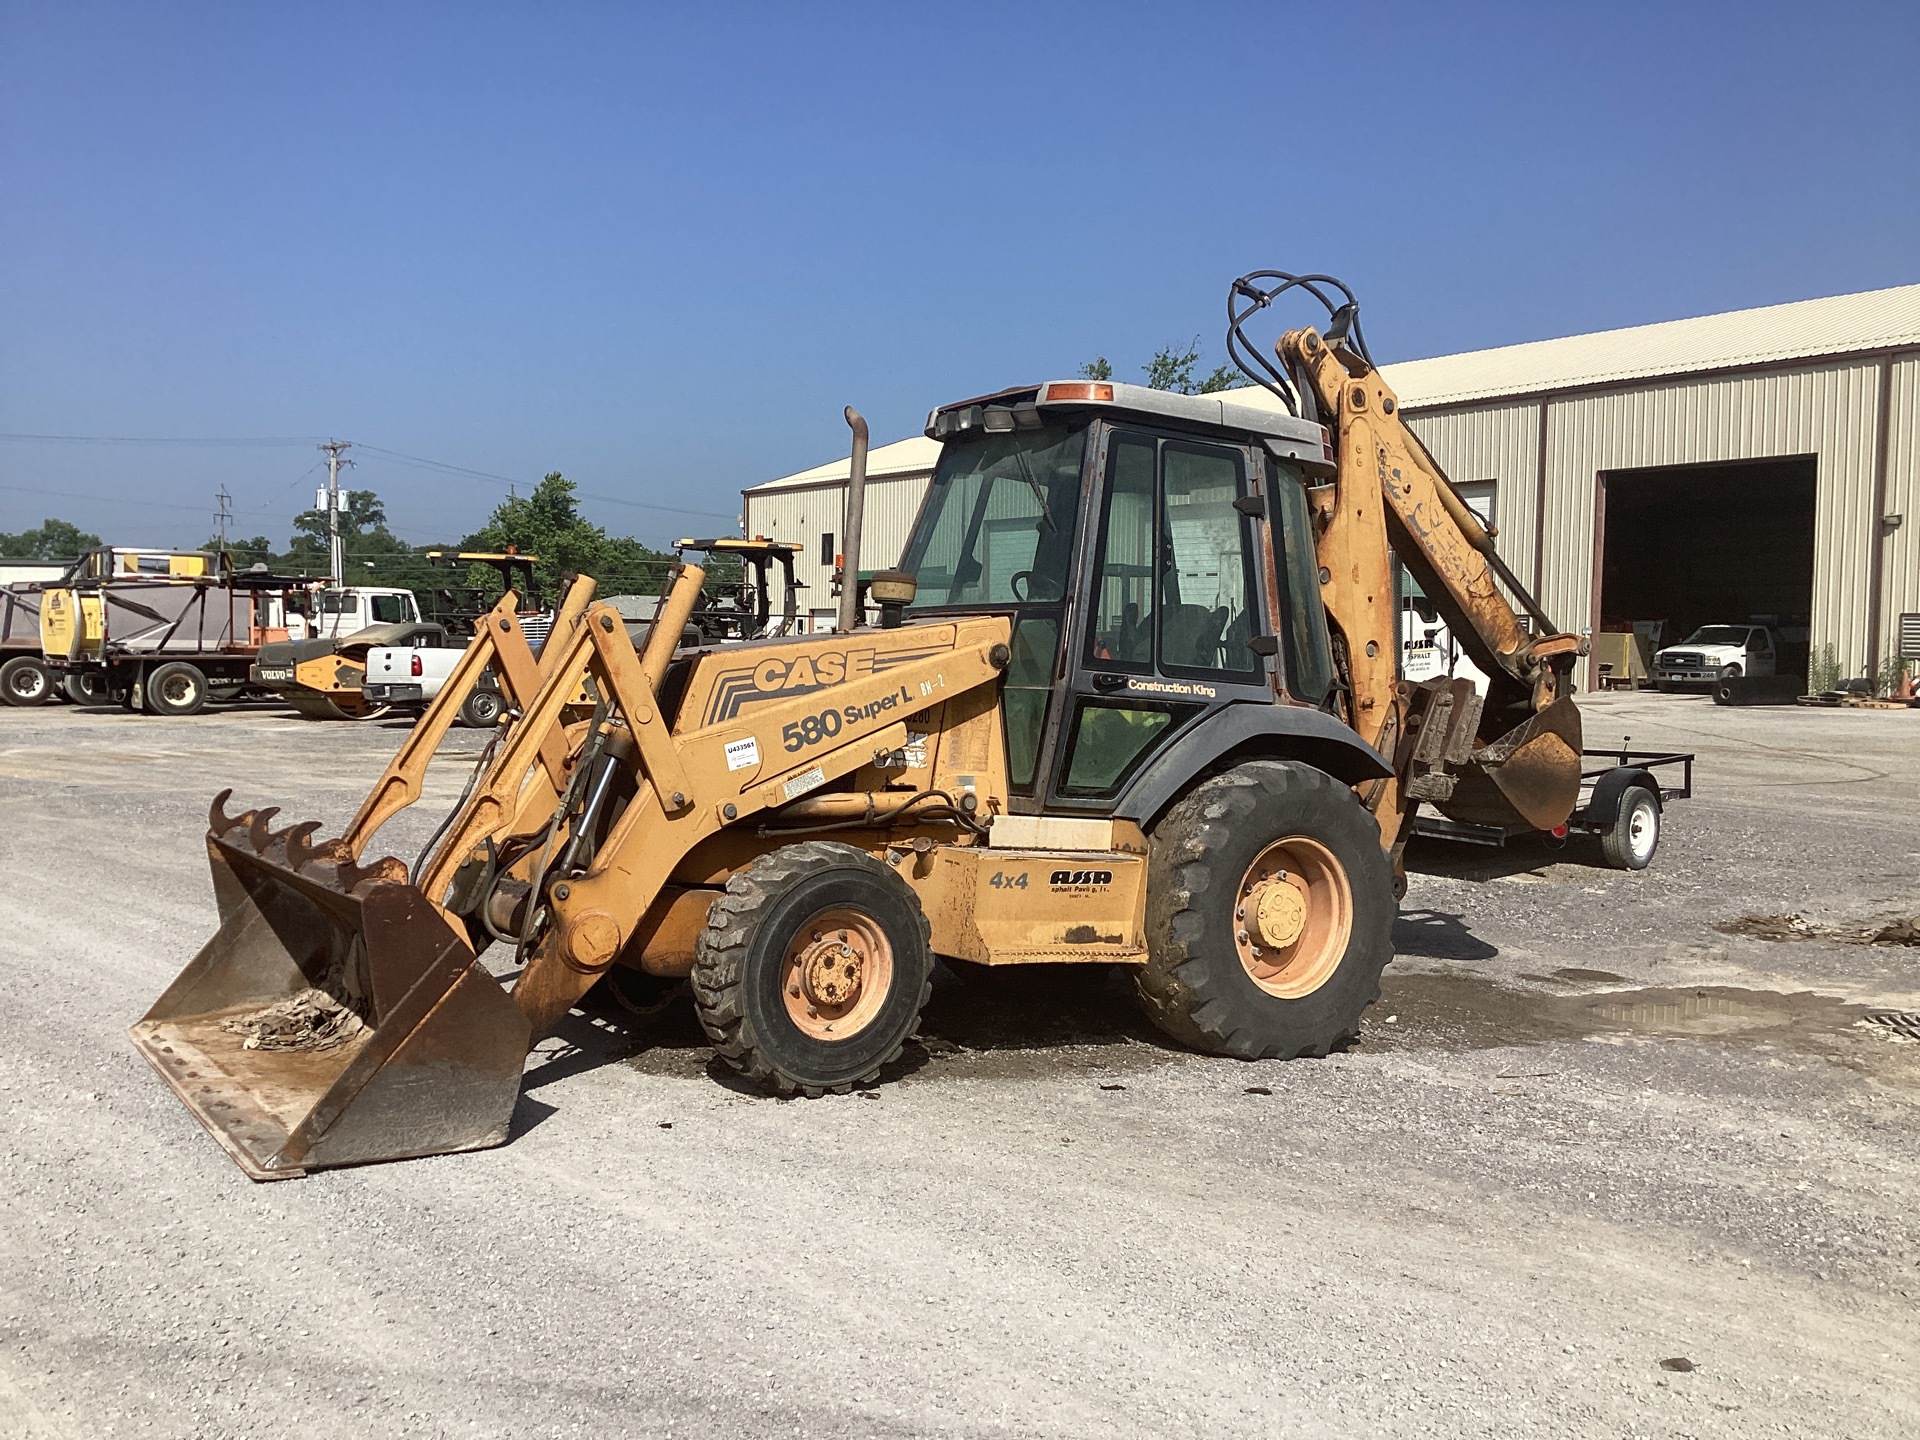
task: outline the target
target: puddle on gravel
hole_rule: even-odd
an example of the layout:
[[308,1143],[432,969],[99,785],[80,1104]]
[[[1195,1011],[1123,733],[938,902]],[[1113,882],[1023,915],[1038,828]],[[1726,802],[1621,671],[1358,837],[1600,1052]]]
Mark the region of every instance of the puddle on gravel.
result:
[[[1616,990],[1579,994],[1556,994],[1506,989],[1482,977],[1428,974],[1389,975],[1383,979],[1382,997],[1363,1022],[1363,1044],[1391,1050],[1472,1050],[1606,1036],[1666,1036],[1773,1045],[1810,1052],[1824,1048],[1822,1039],[1847,1033],[1870,1009],[1811,992],[1785,993],[1717,986]],[[1604,972],[1563,969],[1554,973],[1567,980],[1618,979]]]

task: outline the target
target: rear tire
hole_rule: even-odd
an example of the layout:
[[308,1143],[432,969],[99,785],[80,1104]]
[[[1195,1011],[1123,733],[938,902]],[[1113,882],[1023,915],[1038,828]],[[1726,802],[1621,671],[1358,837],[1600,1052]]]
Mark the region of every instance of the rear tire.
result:
[[476,688],[468,694],[461,707],[458,718],[462,725],[469,728],[490,729],[498,726],[505,710],[504,700],[498,691]]
[[1645,869],[1651,861],[1659,843],[1661,813],[1657,798],[1644,786],[1634,785],[1621,792],[1615,822],[1601,837],[1602,854],[1610,867],[1627,870]]
[[886,865],[856,847],[832,842],[801,842],[764,854],[733,875],[697,941],[691,984],[700,1021],[723,1061],[748,1079],[779,1093],[836,1094],[872,1082],[914,1034],[931,989],[930,928],[913,891]]
[[1357,1037],[1361,1013],[1378,998],[1380,974],[1393,957],[1392,926],[1398,910],[1391,865],[1379,842],[1378,826],[1350,789],[1318,769],[1291,762],[1247,762],[1196,787],[1158,822],[1151,835],[1147,908],[1148,962],[1137,975],[1138,997],[1147,1016],[1170,1037],[1194,1049],[1245,1059],[1321,1057]]
[[77,706],[95,706],[108,703],[109,697],[105,676],[96,670],[71,671],[62,679],[61,688],[69,702]]
[[163,664],[148,672],[144,679],[145,706],[150,713],[163,716],[185,716],[194,714],[204,707],[208,694],[206,676],[191,663],[177,661]]
[[0,665],[0,700],[9,706],[30,707],[43,704],[51,697],[53,690],[51,675],[42,658],[32,655],[17,655]]

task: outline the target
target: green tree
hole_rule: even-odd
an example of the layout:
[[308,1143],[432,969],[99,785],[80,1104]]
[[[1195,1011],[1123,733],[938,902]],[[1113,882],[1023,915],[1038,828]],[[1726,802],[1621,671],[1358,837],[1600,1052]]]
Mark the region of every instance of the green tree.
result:
[[55,518],[45,518],[40,527],[16,533],[0,532],[0,554],[10,558],[53,560],[69,560],[77,558],[81,553],[102,544],[101,537],[81,530],[69,522]]
[[658,593],[672,558],[629,537],[612,535],[580,514],[575,484],[558,472],[551,472],[526,496],[511,496],[496,507],[487,525],[462,540],[461,549],[498,552],[512,548],[539,558],[534,570],[544,602],[558,603],[563,575],[572,574],[592,575],[601,597],[622,593]]
[[1187,395],[1216,393],[1241,383],[1237,372],[1227,365],[1218,366],[1205,376],[1196,378],[1195,371],[1200,361],[1200,338],[1196,336],[1184,346],[1163,347],[1144,368],[1147,387]]
[[[1201,339],[1197,336],[1185,345],[1171,345],[1158,350],[1149,363],[1142,367],[1145,385],[1150,388],[1188,395],[1217,393],[1245,383],[1232,366],[1220,365],[1202,377],[1195,373],[1201,361]],[[1094,380],[1109,380],[1113,378],[1113,368],[1106,356],[1098,356],[1080,367],[1079,376]]]
[[[269,538],[262,535],[248,538],[229,537],[224,546],[236,569],[245,569],[256,563],[263,563],[270,569],[276,568],[274,548]],[[210,536],[199,548],[209,551],[217,551],[223,547],[218,536]]]

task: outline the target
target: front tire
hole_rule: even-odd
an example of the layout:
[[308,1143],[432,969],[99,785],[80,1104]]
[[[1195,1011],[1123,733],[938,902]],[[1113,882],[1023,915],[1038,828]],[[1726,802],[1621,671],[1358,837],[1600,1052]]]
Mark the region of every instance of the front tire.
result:
[[1659,843],[1661,813],[1657,798],[1644,786],[1634,785],[1621,792],[1615,822],[1601,837],[1602,854],[1610,867],[1627,870],[1645,869],[1651,861]]
[[390,712],[392,706],[383,704],[377,705],[369,703],[360,692],[342,691],[332,695],[313,691],[300,691],[283,697],[292,708],[304,718],[315,720],[363,721],[379,718]]
[[0,700],[9,706],[28,707],[41,705],[49,699],[53,690],[51,675],[43,660],[35,655],[16,655],[0,666]]
[[1169,1036],[1194,1049],[1249,1060],[1324,1055],[1357,1037],[1361,1013],[1378,998],[1380,973],[1393,957],[1392,927],[1398,909],[1391,866],[1380,844],[1378,826],[1350,789],[1318,769],[1292,762],[1248,762],[1199,785],[1162,818],[1151,835],[1147,909],[1148,962],[1137,975],[1139,1000],[1148,1017]]
[[930,927],[912,890],[886,865],[853,845],[803,841],[761,856],[735,873],[713,907],[697,941],[691,984],[700,1021],[723,1061],[748,1079],[779,1093],[841,1093],[871,1082],[914,1034],[931,988]]
[[1729,663],[1720,669],[1718,679],[1724,681],[1740,678],[1743,674],[1743,667],[1738,663]]

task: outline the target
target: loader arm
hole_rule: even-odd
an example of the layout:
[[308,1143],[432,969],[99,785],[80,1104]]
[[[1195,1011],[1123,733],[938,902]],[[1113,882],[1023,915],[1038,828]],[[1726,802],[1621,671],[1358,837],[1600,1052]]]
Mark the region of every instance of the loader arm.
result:
[[[1357,733],[1394,761],[1396,774],[1362,791],[1390,848],[1399,848],[1415,805],[1427,801],[1454,818],[1514,829],[1551,829],[1564,821],[1577,800],[1581,738],[1570,669],[1584,646],[1575,635],[1553,632],[1541,609],[1502,562],[1486,529],[1404,421],[1397,398],[1372,364],[1343,338],[1329,342],[1310,328],[1286,332],[1277,344],[1277,356],[1335,436],[1336,473],[1332,483],[1312,489],[1325,608],[1340,650],[1337,658],[1349,689],[1347,718]],[[1399,620],[1391,568],[1396,554],[1424,589],[1470,658],[1489,678],[1488,695],[1478,696],[1466,681],[1441,680],[1414,687],[1398,679]],[[1502,586],[1519,600],[1539,633],[1530,633]]]

